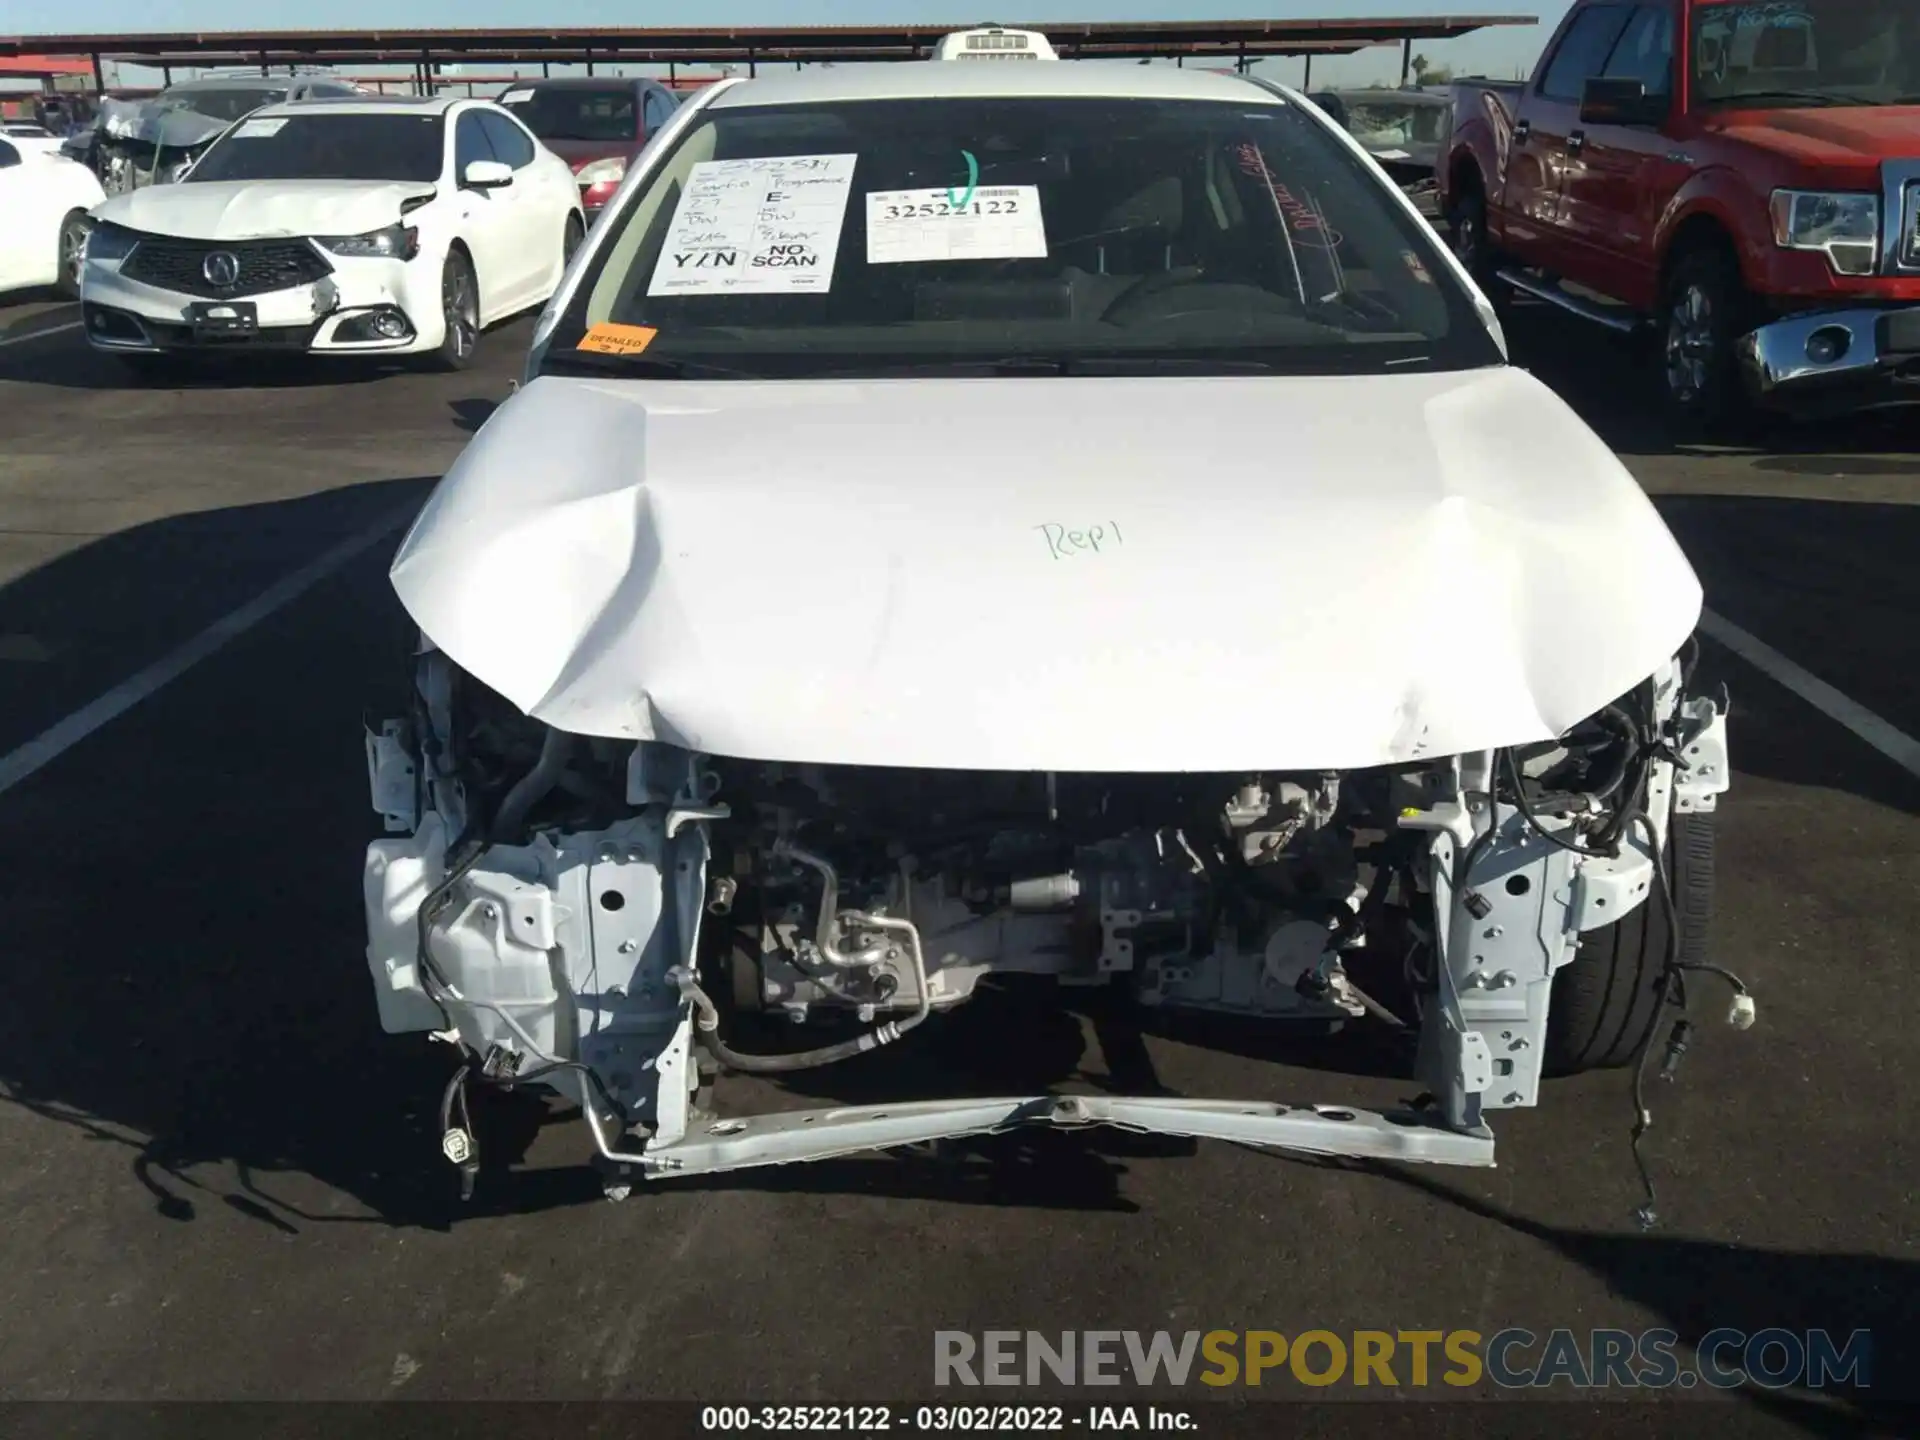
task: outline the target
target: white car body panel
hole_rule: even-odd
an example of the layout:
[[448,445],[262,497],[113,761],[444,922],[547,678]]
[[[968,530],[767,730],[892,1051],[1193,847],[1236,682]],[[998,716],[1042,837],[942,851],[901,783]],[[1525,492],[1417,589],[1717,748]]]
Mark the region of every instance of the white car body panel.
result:
[[1369,766],[1552,738],[1633,687],[1684,644],[1702,609],[1700,583],[1633,478],[1574,413],[1524,371],[1393,376],[711,382],[540,378],[507,403],[441,484],[394,560],[392,582],[416,622],[452,659],[536,718],[573,733],[669,741],[700,752],[774,760],[988,770],[1183,771]]
[[[447,117],[442,172],[430,181],[312,180],[182,183],[144,188],[108,199],[95,218],[148,234],[212,242],[350,236],[402,223],[418,231],[418,254],[412,259],[343,256],[321,250],[334,272],[323,282],[241,297],[258,306],[261,326],[297,326],[326,315],[310,344],[312,351],[412,353],[437,349],[446,335],[441,300],[441,270],[456,244],[472,257],[479,288],[481,325],[490,325],[546,300],[564,275],[563,241],[569,217],[579,216],[578,197],[567,165],[535,142],[534,159],[514,173],[514,184],[484,193],[459,186],[454,171],[454,134],[461,115],[477,108],[508,114],[482,102],[435,101]],[[155,287],[122,274],[122,262],[89,259],[82,272],[82,299],[163,324],[180,324],[191,304],[211,297]],[[334,335],[351,316],[388,304],[404,310],[416,334],[399,341],[340,341]],[[373,99],[324,102],[324,113],[401,110]],[[294,103],[261,109],[256,118],[316,113],[321,105]],[[90,338],[100,348],[135,351],[154,347]],[[431,105],[409,105],[401,113],[430,113]],[[402,215],[403,203],[426,199]]]
[[105,198],[97,177],[84,166],[54,155],[26,155],[19,164],[0,168],[0,291],[52,285],[58,278],[60,229],[67,216],[75,211],[90,211]]
[[26,157],[47,157],[58,156],[63,142],[62,137],[41,131],[30,133],[24,133],[8,130],[0,130],[0,137],[15,147]]

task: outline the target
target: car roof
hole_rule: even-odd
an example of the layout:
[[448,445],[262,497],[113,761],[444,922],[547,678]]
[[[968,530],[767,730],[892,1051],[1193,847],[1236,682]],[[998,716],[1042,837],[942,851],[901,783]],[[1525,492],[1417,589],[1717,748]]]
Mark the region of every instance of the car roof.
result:
[[320,96],[272,103],[253,113],[257,116],[288,116],[318,113],[419,114],[442,115],[459,108],[500,109],[491,102],[465,96],[449,96],[385,95],[371,94],[348,96]]
[[303,81],[324,77],[303,74],[299,75],[217,76],[200,77],[175,83],[165,93],[187,90],[233,89],[259,90],[264,89],[287,89]]
[[517,80],[504,87],[503,93],[525,90],[640,88],[650,86],[665,88],[661,81],[646,76],[569,77],[551,78],[545,77]]
[[715,108],[853,100],[912,98],[961,98],[985,96],[1138,99],[1188,99],[1251,103],[1286,103],[1272,91],[1241,76],[1173,66],[1097,60],[1014,63],[920,61],[794,72],[730,83],[710,102]]

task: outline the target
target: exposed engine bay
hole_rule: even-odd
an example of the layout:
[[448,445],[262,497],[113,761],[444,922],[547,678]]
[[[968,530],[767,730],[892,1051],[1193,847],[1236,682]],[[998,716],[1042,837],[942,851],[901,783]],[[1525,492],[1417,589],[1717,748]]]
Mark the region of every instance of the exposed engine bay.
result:
[[194,90],[183,86],[142,102],[103,97],[91,128],[69,139],[64,149],[95,172],[107,196],[118,195],[153,184],[177,183],[238,117],[205,113],[193,108]]
[[[1157,774],[1003,773],[772,763],[704,756],[668,743],[574,736],[536,722],[428,645],[420,656],[411,714],[367,737],[374,802],[394,836],[370,846],[366,879],[371,965],[386,1029],[434,1032],[466,1052],[443,1105],[447,1153],[472,1180],[474,1135],[462,1119],[466,1084],[546,1085],[578,1101],[616,1178],[716,1171],[988,1131],[1019,1123],[1105,1124],[1318,1151],[1490,1165],[1486,1111],[1532,1105],[1555,1062],[1547,1023],[1556,973],[1576,959],[1581,938],[1650,903],[1673,908],[1660,855],[1675,816],[1712,810],[1727,781],[1724,704],[1687,694],[1685,657],[1553,742],[1368,770]],[[1392,1115],[1319,1106],[1051,1095],[721,1118],[705,1102],[701,1067],[772,1073],[832,1064],[893,1043],[1005,973],[1049,976],[1062,986],[1123,986],[1141,1005],[1385,1026],[1414,1032],[1428,1109]],[[746,1052],[729,1039],[745,1014],[785,1016],[789,1046]]]

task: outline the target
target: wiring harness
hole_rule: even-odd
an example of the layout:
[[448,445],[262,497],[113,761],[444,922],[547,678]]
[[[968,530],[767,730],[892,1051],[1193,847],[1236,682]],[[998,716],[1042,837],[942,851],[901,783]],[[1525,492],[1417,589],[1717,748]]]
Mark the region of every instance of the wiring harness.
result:
[[[1653,1122],[1646,1092],[1647,1065],[1668,1009],[1681,1011],[1667,1037],[1659,1077],[1671,1083],[1697,1028],[1688,1015],[1686,980],[1690,973],[1708,973],[1726,982],[1735,994],[1726,1022],[1737,1030],[1751,1029],[1757,1018],[1756,1002],[1744,981],[1727,967],[1682,959],[1680,917],[1673,892],[1672,871],[1661,831],[1648,813],[1650,783],[1655,765],[1663,760],[1684,771],[1688,764],[1659,718],[1656,688],[1650,679],[1622,701],[1601,711],[1587,726],[1605,735],[1570,739],[1557,746],[1593,780],[1578,790],[1551,790],[1526,773],[1524,758],[1512,747],[1495,752],[1493,780],[1484,801],[1491,807],[1490,823],[1469,845],[1458,866],[1456,889],[1471,914],[1484,915],[1488,902],[1463,887],[1477,859],[1499,831],[1502,790],[1534,834],[1547,842],[1584,857],[1616,858],[1637,829],[1644,832],[1665,924],[1665,953],[1657,985],[1660,996],[1635,1047],[1630,1090],[1634,1116],[1629,1149],[1644,1194],[1633,1215],[1642,1230],[1658,1224],[1655,1183],[1641,1145]],[[1680,694],[1687,694],[1699,651],[1692,639],[1681,656]],[[1545,824],[1545,815],[1567,820],[1558,828]]]

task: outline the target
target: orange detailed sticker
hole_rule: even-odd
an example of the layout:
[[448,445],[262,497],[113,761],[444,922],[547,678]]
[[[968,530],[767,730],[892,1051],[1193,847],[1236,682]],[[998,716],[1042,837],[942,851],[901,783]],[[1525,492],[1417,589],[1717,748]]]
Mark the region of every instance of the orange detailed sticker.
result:
[[584,351],[621,355],[639,354],[647,349],[658,332],[654,327],[609,323],[599,323],[590,327],[575,348]]

